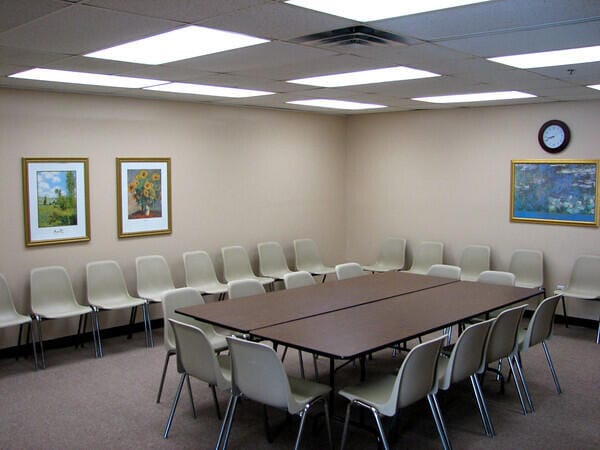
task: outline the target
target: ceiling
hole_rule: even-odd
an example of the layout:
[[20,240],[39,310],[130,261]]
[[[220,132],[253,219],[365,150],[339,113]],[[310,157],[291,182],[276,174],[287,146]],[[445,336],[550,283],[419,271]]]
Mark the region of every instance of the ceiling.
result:
[[[271,0],[0,0],[0,86],[21,89],[31,89],[190,101],[224,105],[250,106],[340,114],[354,113],[287,104],[287,101],[322,98],[381,104],[389,107],[370,111],[379,112],[447,108],[496,104],[513,104],[600,99],[600,92],[585,86],[600,83],[600,62],[535,69],[515,69],[485,60],[490,57],[596,45],[600,45],[600,0],[501,0],[392,19],[361,23]],[[153,66],[83,57],[87,53],[183,27],[190,24],[237,32],[271,40],[265,44]],[[6,76],[36,67],[128,76],[271,91],[276,95],[236,99],[156,92],[137,89],[110,88],[14,79]],[[289,83],[284,80],[391,66],[402,65],[438,73],[442,77],[337,88],[319,88]],[[358,25],[362,25],[401,36],[406,45],[331,45],[297,41],[297,37]],[[471,104],[432,104],[410,100],[416,97],[506,90],[518,90],[533,94],[538,98]]]

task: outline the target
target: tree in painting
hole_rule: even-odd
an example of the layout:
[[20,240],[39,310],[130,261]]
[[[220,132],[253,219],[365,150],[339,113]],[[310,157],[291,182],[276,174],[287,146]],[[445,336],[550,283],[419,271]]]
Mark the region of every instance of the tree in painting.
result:
[[76,171],[41,171],[37,172],[38,223],[39,228],[77,225],[77,203],[76,180]]

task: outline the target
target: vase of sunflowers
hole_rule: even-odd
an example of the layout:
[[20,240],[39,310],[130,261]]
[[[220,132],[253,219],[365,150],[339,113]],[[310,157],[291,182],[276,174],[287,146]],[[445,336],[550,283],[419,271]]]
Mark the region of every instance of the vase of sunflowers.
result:
[[139,209],[137,214],[148,217],[152,215],[152,209],[157,203],[160,204],[161,175],[159,170],[149,170],[143,169],[138,171],[134,179],[129,184],[129,190],[133,197]]

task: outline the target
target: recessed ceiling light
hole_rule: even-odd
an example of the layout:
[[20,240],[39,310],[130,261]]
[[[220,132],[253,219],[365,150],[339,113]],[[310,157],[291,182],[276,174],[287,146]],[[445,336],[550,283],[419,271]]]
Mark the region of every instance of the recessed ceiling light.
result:
[[110,75],[80,72],[49,69],[36,68],[8,76],[10,77],[24,79],[55,82],[79,84],[100,86],[126,88],[139,88],[152,86],[167,83],[167,81]]
[[586,87],[598,90],[600,90],[600,84],[596,85],[589,85]]
[[421,13],[471,4],[485,2],[490,0],[421,0],[417,1],[399,0],[330,0],[326,1],[320,0],[289,0],[285,3],[310,9],[361,22],[366,22]]
[[414,69],[402,66],[352,72],[290,80],[286,82],[323,87],[336,87],[377,83],[408,80],[441,76],[438,74],[422,70]]
[[524,54],[517,55],[488,58],[488,60],[499,63],[522,69],[546,67],[595,62],[600,61],[600,46],[591,46],[586,47]]
[[313,99],[309,100],[305,100],[289,101],[285,103],[291,104],[317,107],[326,108],[348,110],[360,110],[381,108],[385,108],[388,106],[383,105],[363,103],[344,101],[339,100],[321,99]]
[[253,90],[225,87],[205,85],[186,83],[171,83],[147,88],[147,90],[188,94],[210,96],[236,98],[240,98],[270,95],[274,94],[273,92]]
[[412,98],[412,100],[433,103],[461,103],[485,101],[505,100],[537,97],[534,95],[518,91],[500,91],[498,92],[475,93],[469,94],[449,95],[439,96]]
[[270,41],[246,35],[197,26],[189,26],[183,28],[116,46],[84,55],[88,57],[154,65],[167,63],[200,56],[264,43]]

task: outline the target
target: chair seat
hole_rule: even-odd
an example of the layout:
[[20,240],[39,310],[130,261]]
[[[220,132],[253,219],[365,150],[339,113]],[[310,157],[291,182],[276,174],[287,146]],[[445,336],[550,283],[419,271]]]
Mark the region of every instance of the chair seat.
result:
[[16,313],[18,314],[4,314],[0,315],[0,328],[2,328],[31,323],[31,318],[27,316],[23,315]]
[[373,272],[380,272],[397,271],[402,269],[402,266],[397,265],[377,264],[377,263],[373,265],[368,265],[362,266],[363,270]]
[[121,309],[131,307],[141,306],[145,303],[144,299],[128,296],[130,297],[110,298],[103,299],[101,300],[95,299],[92,304],[97,307],[101,309],[111,310],[114,309]]
[[211,294],[213,295],[226,293],[228,288],[226,284],[218,282],[210,282],[212,283],[201,284],[197,284],[189,286],[197,290],[202,294]]
[[289,414],[296,414],[303,409],[306,404],[316,397],[323,397],[331,391],[331,387],[317,382],[301,378],[288,376],[291,393],[296,405],[288,405]]
[[213,349],[218,352],[227,349],[227,344],[226,337],[222,335],[218,334],[214,334],[214,335],[207,336],[210,343]]
[[144,291],[146,290],[139,291],[138,289],[138,295],[142,298],[146,299],[150,302],[162,302],[164,298],[164,294],[168,291]]
[[388,404],[396,379],[396,375],[388,375],[383,377],[373,379],[355,386],[350,386],[339,391],[339,394],[351,401],[358,400],[368,404],[376,408],[383,414],[387,416],[392,416],[396,414],[396,409],[387,410],[383,408]]
[[303,266],[301,270],[304,270],[310,273],[318,275],[324,275],[336,272],[334,267],[330,267],[323,265],[313,265],[311,266]]
[[280,270],[276,271],[264,272],[263,274],[264,276],[272,278],[276,280],[283,280],[284,276],[289,273],[293,273],[292,272],[291,270]]
[[78,305],[73,305],[66,308],[62,307],[62,305],[58,305],[56,308],[51,305],[46,305],[42,307],[37,307],[34,313],[42,318],[47,319],[57,319],[78,316],[92,312],[92,308],[88,306]]
[[600,299],[600,292],[596,291],[575,289],[568,289],[563,290],[558,290],[554,291],[554,294],[566,296],[567,297],[583,299],[589,299],[591,300]]

